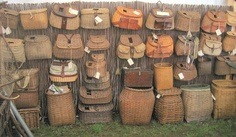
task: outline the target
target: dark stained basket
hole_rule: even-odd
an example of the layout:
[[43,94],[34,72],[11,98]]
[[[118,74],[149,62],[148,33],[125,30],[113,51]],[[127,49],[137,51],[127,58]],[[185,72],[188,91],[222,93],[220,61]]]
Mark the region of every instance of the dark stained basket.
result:
[[105,76],[98,79],[94,78],[88,77],[85,78],[85,87],[90,90],[102,90],[106,89],[110,87],[110,73],[107,71]]

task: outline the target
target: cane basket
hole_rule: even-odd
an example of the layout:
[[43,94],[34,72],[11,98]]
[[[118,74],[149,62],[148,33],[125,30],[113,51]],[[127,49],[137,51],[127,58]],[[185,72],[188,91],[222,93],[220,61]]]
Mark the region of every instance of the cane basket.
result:
[[1,20],[3,27],[10,27],[12,29],[17,29],[18,27],[19,22],[20,20],[19,16],[19,12],[11,9],[5,8],[1,8],[0,11]]
[[62,86],[58,87],[63,89],[63,93],[57,94],[53,94],[50,90],[46,91],[48,111],[48,116],[50,125],[53,126],[67,125],[71,124],[75,124],[75,110],[73,102],[72,93],[72,91],[66,86]]
[[213,80],[211,86],[211,91],[215,98],[213,106],[213,118],[216,119],[223,119],[232,118],[236,118],[236,81],[230,80]]
[[109,88],[111,84],[109,83],[111,83],[110,80],[110,73],[107,71],[105,76],[98,79],[91,77],[86,77],[84,81],[85,81],[85,87],[90,90],[103,90]]
[[211,95],[210,86],[211,85],[205,84],[192,84],[190,85],[184,85],[180,86],[180,87],[182,91],[182,96],[184,107],[185,115],[185,119],[187,122],[196,121],[205,121],[210,119],[211,117],[212,112],[213,108],[213,100]]
[[155,97],[153,91],[153,87],[145,88],[136,88],[124,87],[119,97],[119,109],[121,117],[121,120],[123,124],[132,125],[146,125],[150,123],[151,118],[154,106],[155,101]]
[[162,124],[173,123],[182,122],[184,117],[184,112],[182,99],[180,95],[181,94],[181,90],[179,88],[173,87],[174,88],[163,90],[158,90],[157,93],[158,94],[161,96],[159,98],[158,96],[155,102],[154,115],[157,120]]

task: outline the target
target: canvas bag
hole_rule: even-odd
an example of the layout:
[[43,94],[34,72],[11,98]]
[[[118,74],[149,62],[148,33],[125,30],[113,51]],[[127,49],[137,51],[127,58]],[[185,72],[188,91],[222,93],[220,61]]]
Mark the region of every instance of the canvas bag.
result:
[[19,22],[20,20],[19,16],[19,12],[17,12],[17,11],[6,8],[1,8],[0,11],[1,20],[3,28],[4,27],[10,27],[12,29],[17,29],[18,27]]
[[105,35],[91,35],[90,34],[89,39],[86,45],[87,45],[87,46],[90,51],[94,51],[107,50],[110,46],[110,44],[108,40],[107,40]]
[[81,12],[81,27],[87,29],[105,29],[110,28],[110,20],[109,9],[107,8],[91,8],[87,9],[82,9]]
[[222,51],[222,43],[218,41],[206,40],[208,39],[206,39],[203,46],[203,53],[207,55],[216,56],[220,55]]
[[227,10],[226,12],[228,13],[226,13],[227,17],[227,24],[230,26],[236,26],[236,12]]
[[56,58],[63,59],[79,59],[83,57],[84,53],[84,47],[81,39],[80,34],[58,34],[57,37],[55,44],[53,48],[53,54]]
[[223,11],[210,10],[206,12],[201,23],[201,29],[206,32],[209,33],[216,33],[216,30],[219,29],[222,33],[226,31],[226,27],[227,17],[225,12]]
[[78,29],[80,25],[80,20],[78,12],[78,7],[73,5],[65,4],[54,4],[53,8],[50,15],[49,21],[50,25],[54,27],[59,29],[74,30]]
[[227,55],[225,56],[218,56],[216,57],[215,66],[215,71],[214,71],[216,75],[221,75],[236,74],[236,56],[234,55]]
[[143,20],[143,14],[141,10],[136,10],[132,8],[127,8],[122,6],[118,6],[115,12],[112,17],[112,24],[116,27],[122,28],[125,29],[137,30],[142,28]]
[[158,38],[156,39],[152,36],[148,36],[148,38],[146,44],[146,49],[145,54],[150,58],[163,58],[170,57],[173,53],[174,48],[173,44],[173,40],[170,35],[163,34],[156,37]]
[[194,64],[190,63],[192,64],[189,64],[185,62],[176,62],[176,65],[175,63],[173,74],[175,79],[177,80],[184,81],[188,81],[192,80],[197,77],[197,70]]
[[122,35],[121,34],[120,39],[117,49],[117,54],[119,58],[124,59],[136,58],[140,58],[144,56],[144,54],[146,47],[142,40],[140,36],[136,34],[133,34],[129,35]]
[[233,51],[236,47],[235,45],[236,41],[236,32],[231,31],[227,31],[225,36],[222,42],[222,45],[223,51],[228,52],[229,52]]
[[206,40],[215,41],[221,42],[222,38],[221,39],[221,35],[212,34],[208,33],[201,32],[199,43],[199,49],[198,47],[199,52],[201,50],[203,50],[203,45],[204,45]]

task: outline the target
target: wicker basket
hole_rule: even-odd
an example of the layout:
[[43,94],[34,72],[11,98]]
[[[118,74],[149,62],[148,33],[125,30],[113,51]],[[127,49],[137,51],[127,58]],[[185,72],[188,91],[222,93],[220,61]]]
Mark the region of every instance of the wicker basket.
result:
[[10,9],[5,8],[1,8],[0,11],[1,20],[3,27],[10,27],[12,29],[17,29],[18,27],[19,22],[20,20],[18,11],[17,11]]
[[107,71],[105,76],[99,79],[88,77],[85,78],[85,87],[90,90],[102,90],[106,89],[110,87],[110,73]]
[[10,102],[8,100],[4,100],[0,99],[0,135],[1,137],[4,136],[4,132],[9,122],[10,116]]
[[[155,103],[154,114],[155,118],[162,124],[171,123],[182,122],[184,117],[184,113],[183,104],[180,94],[181,94],[181,90],[175,87],[173,87],[173,88],[165,90],[159,90],[156,92],[160,95],[158,95]],[[159,96],[161,97],[158,97]]]
[[100,73],[99,79],[100,77],[104,77],[105,76],[107,71],[106,68],[106,62],[105,60],[101,62],[87,61],[86,62],[86,73],[88,77],[93,77],[98,73]]
[[23,90],[17,91],[19,90],[14,90],[14,93],[13,91],[12,96],[16,96],[20,95],[20,97],[14,100],[14,102],[17,108],[26,108],[35,107],[39,105],[39,100],[38,89],[33,89],[35,90]]
[[70,89],[69,90],[67,86],[62,86],[59,88],[63,88],[63,93],[57,94],[52,94],[54,93],[49,90],[46,92],[47,97],[48,115],[50,125],[55,126],[66,125],[71,124],[75,124],[75,110],[73,102],[72,93]]
[[80,121],[85,124],[100,123],[111,122],[113,120],[112,115],[113,104],[111,103],[105,103],[107,104],[102,104],[96,105],[98,104],[92,105],[78,104],[79,114]]
[[134,88],[124,87],[119,97],[119,109],[121,117],[122,122],[123,124],[136,125],[145,125],[150,123],[153,110],[155,101],[155,97],[153,91],[153,87],[147,88]]
[[110,87],[104,90],[89,90],[85,88],[87,87],[82,86],[81,88],[80,86],[79,94],[79,98],[80,102],[82,102],[84,104],[103,104],[108,103],[112,101],[113,94],[112,92],[112,88]]
[[217,119],[236,118],[236,81],[230,80],[213,80],[211,85],[211,89],[212,93],[216,99],[214,102],[213,113],[213,118],[216,119]]
[[197,69],[198,75],[208,75],[212,73],[212,62],[211,58],[203,56],[204,57],[198,57],[197,60]]
[[[195,79],[197,76],[197,70],[194,64],[187,64],[184,62],[176,62],[175,67],[174,65],[173,73],[174,79],[182,81],[189,81]],[[189,66],[189,68],[186,67]]]
[[30,130],[39,129],[40,127],[40,120],[39,118],[40,108],[38,105],[37,107],[22,109],[18,109],[18,113],[19,112],[21,116],[24,120],[26,124],[29,128]]
[[213,108],[213,100],[211,95],[210,86],[211,85],[205,84],[192,84],[190,85],[184,85],[180,86],[180,87],[182,91],[182,96],[184,107],[185,115],[185,119],[187,122],[196,121],[205,121],[210,119],[211,117],[212,112]]

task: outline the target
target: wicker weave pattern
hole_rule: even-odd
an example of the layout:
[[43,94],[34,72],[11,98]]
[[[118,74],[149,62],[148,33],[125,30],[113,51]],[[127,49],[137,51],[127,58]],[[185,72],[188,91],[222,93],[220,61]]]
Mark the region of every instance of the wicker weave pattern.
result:
[[229,30],[226,34],[226,35],[223,40],[222,43],[223,51],[228,52],[234,50],[236,47],[235,45],[236,41],[236,32],[230,31]]
[[1,8],[0,11],[1,20],[3,27],[8,27],[8,26],[12,29],[16,29],[18,28],[18,24],[20,20],[18,11],[17,11],[10,9],[5,8]]
[[[197,72],[196,68],[194,64],[189,64],[186,65],[186,63],[182,62],[177,62],[174,67],[173,74],[173,75],[176,80],[187,81],[193,80],[193,79],[197,77]],[[181,72],[183,76],[183,78],[181,77],[180,76]],[[187,69],[187,65],[190,67],[188,68]]]
[[106,89],[110,87],[110,73],[107,71],[105,76],[98,79],[94,78],[86,77],[85,80],[85,87],[90,90],[102,90]]
[[225,60],[227,60],[235,64],[236,62],[236,56],[234,55],[230,55],[226,56],[217,56],[216,59],[215,64],[215,68],[214,73],[217,75],[225,75],[232,74],[236,74],[236,69],[228,65]]
[[207,57],[198,57],[197,60],[197,69],[198,75],[208,75],[212,73],[212,65],[211,58]]
[[104,77],[107,71],[106,68],[106,61],[98,62],[90,61],[86,61],[86,73],[88,77],[94,77],[97,72],[98,72],[100,73],[100,77]]

